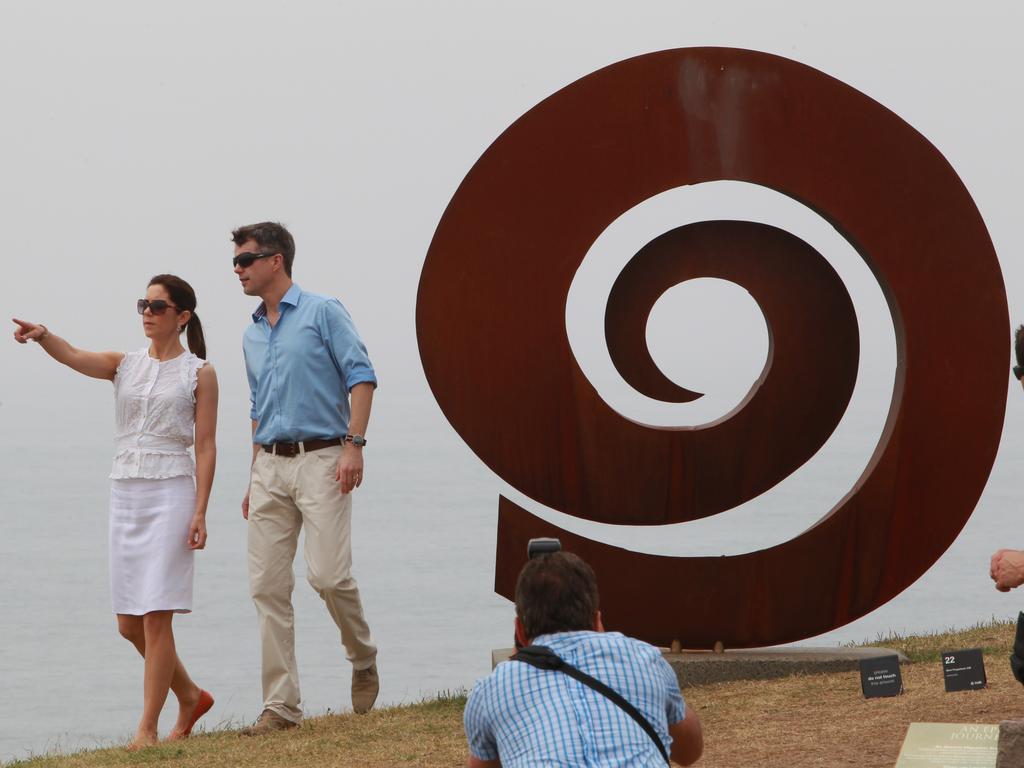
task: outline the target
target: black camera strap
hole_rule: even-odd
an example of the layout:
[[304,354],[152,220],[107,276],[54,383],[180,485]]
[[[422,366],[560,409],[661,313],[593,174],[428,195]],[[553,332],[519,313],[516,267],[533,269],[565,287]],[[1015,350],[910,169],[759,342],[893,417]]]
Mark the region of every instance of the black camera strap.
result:
[[532,645],[520,649],[517,653],[510,657],[512,661],[519,661],[543,670],[552,670],[564,673],[584,684],[606,697],[628,714],[642,728],[655,744],[668,765],[671,765],[666,749],[650,722],[631,704],[617,692],[600,681],[568,663],[546,646]]

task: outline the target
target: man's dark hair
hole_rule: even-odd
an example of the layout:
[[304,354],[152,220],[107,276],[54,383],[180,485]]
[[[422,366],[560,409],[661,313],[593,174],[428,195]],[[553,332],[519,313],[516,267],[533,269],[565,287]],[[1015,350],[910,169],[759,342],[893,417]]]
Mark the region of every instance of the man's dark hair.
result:
[[235,228],[232,232],[232,240],[237,245],[242,245],[252,239],[264,250],[282,253],[286,275],[290,278],[292,273],[292,267],[295,251],[295,244],[292,235],[282,224],[274,222],[263,222]]
[[515,592],[516,612],[529,639],[551,633],[594,629],[594,618],[599,606],[599,597],[596,578],[590,566],[576,555],[566,552],[557,552],[531,558],[519,573]]

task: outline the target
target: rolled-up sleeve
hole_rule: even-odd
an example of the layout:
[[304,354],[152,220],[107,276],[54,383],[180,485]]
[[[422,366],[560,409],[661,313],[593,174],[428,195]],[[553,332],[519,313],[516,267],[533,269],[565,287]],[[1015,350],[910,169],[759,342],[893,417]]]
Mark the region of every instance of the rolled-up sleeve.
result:
[[250,343],[248,337],[243,337],[243,356],[245,364],[246,374],[250,392],[250,417],[253,421],[257,420],[256,397],[257,383],[255,374],[250,359]]
[[320,318],[320,330],[331,355],[349,391],[358,384],[367,383],[377,386],[377,379],[364,344],[359,336],[349,313],[337,299],[331,299],[323,303]]
[[665,659],[659,655],[659,670],[665,690],[667,724],[672,725],[681,721],[686,718],[686,706],[679,685],[678,678],[675,672]]

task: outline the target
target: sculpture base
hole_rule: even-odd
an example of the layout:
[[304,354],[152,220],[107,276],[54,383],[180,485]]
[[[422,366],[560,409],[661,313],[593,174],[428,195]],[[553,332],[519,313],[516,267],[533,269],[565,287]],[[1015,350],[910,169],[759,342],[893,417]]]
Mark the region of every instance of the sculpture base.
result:
[[[791,647],[727,650],[721,653],[709,651],[686,651],[674,653],[666,649],[662,653],[676,673],[681,688],[729,681],[771,679],[800,674],[822,674],[836,672],[857,671],[861,660],[896,655],[902,664],[910,663],[905,655],[892,649],[869,647]],[[491,650],[492,668],[512,655],[516,649],[507,648]]]

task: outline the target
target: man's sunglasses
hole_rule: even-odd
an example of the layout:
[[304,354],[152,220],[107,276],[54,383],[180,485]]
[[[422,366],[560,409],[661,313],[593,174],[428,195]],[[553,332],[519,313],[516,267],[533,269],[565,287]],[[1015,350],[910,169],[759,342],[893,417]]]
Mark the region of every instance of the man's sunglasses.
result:
[[177,307],[163,300],[155,300],[139,299],[137,302],[137,311],[142,316],[148,308],[153,315],[163,315],[168,308],[178,311]]
[[233,256],[232,263],[235,268],[240,266],[244,269],[248,268],[257,260],[277,255],[278,251],[270,251],[272,252],[243,253]]

